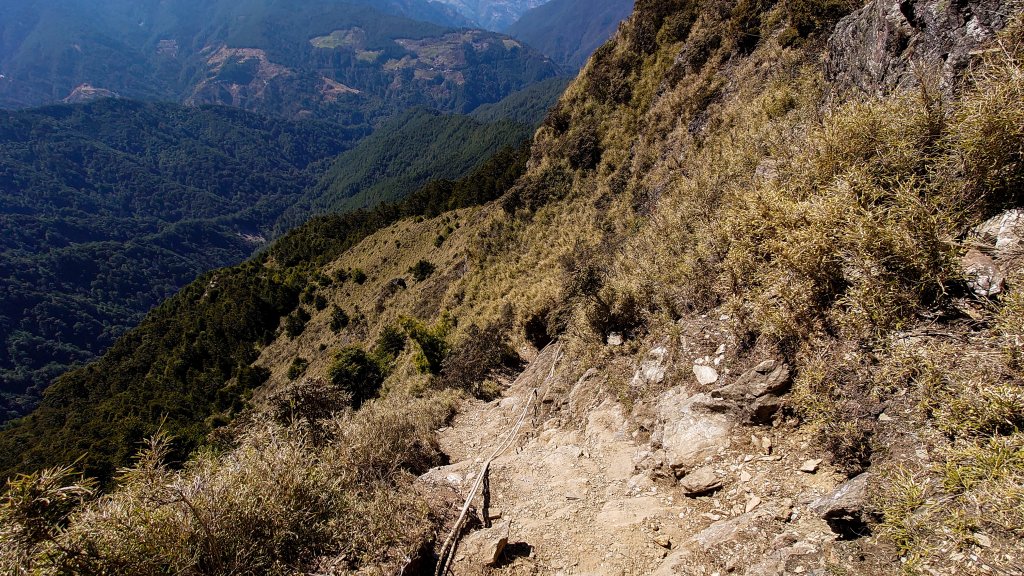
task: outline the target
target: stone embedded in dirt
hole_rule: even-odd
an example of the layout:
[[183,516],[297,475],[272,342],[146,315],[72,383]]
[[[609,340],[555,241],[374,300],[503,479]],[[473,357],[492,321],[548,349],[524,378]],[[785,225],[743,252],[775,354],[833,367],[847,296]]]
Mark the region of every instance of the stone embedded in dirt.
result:
[[733,518],[717,521],[689,539],[688,542],[678,544],[679,549],[691,545],[701,548],[706,549],[744,540],[752,533],[751,527],[755,526],[766,518],[770,518],[771,514],[766,509],[742,514]]
[[716,369],[709,366],[697,365],[693,365],[693,371],[698,383],[704,386],[710,385],[716,383],[719,379],[719,375]]
[[484,557],[486,565],[493,566],[499,563],[503,553],[508,543],[508,536],[503,536],[491,542],[491,543],[486,549]]
[[822,517],[829,525],[833,532],[840,535],[844,539],[854,539],[871,534],[869,524],[872,518],[867,508],[868,496],[868,484],[871,476],[866,473],[847,481],[830,494],[816,500],[809,505],[811,511]]
[[749,472],[745,471],[742,471],[740,475],[740,481],[743,483],[749,482],[752,478],[752,476]]
[[769,394],[776,395],[786,390],[790,382],[791,371],[788,365],[772,360],[766,360],[740,376],[733,382],[717,389],[710,394],[714,397],[732,400],[753,400]]
[[818,469],[822,461],[821,459],[810,459],[803,462],[799,468],[799,472],[810,473],[815,473]]
[[998,295],[1003,291],[1006,280],[1006,276],[992,257],[976,249],[970,249],[961,260],[961,266],[967,279],[968,286],[978,297],[987,298]]
[[607,340],[607,344],[610,346],[622,346],[624,343],[624,339],[621,333],[617,333],[613,332],[608,335]]
[[772,425],[776,415],[782,410],[783,404],[782,399],[774,395],[769,394],[756,399],[744,409],[744,414],[746,423],[754,425]]
[[752,495],[745,505],[745,513],[749,513],[756,509],[760,505],[762,501],[758,496]]
[[1024,210],[1009,210],[987,221],[975,228],[969,242],[971,246],[961,260],[961,265],[970,288],[978,297],[987,298],[997,295],[1003,291],[1008,277],[1023,266],[1021,248],[1024,243]]
[[680,480],[679,485],[685,495],[693,497],[703,495],[720,489],[723,485],[722,481],[717,476],[711,467],[703,467],[687,475]]
[[672,544],[671,540],[669,537],[662,534],[654,536],[654,542],[658,545],[666,549],[672,549]]

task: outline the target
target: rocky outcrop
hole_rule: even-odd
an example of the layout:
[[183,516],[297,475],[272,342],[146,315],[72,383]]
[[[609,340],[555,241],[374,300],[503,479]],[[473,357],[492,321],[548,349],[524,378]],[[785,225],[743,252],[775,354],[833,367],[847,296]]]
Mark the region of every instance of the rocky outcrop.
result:
[[1006,24],[1013,11],[1007,7],[1007,2],[996,0],[875,0],[841,20],[829,40],[824,72],[835,93],[852,91],[878,95],[918,85],[921,79],[939,80],[944,92],[954,92],[963,72],[979,50],[985,47]]
[[968,249],[962,260],[962,264],[969,286],[976,295],[983,298],[995,296],[1003,292],[1007,279],[1012,273],[1021,269],[1024,255],[1024,210],[1010,210],[990,219],[976,228],[968,242]]
[[676,389],[665,393],[658,401],[660,428],[652,437],[653,443],[660,443],[665,452],[665,464],[678,474],[681,471],[689,471],[728,446],[732,432],[736,425],[735,420],[717,409],[715,403],[705,394],[687,395],[684,391]]
[[769,394],[777,394],[782,392],[788,387],[790,380],[790,369],[788,365],[767,359],[742,375],[733,382],[710,393],[712,397],[735,401],[742,400],[753,400]]

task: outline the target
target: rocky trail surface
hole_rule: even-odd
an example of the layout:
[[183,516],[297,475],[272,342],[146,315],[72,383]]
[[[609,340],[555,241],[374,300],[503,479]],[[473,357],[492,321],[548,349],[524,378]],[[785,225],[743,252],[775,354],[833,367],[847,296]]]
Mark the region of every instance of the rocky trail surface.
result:
[[[697,370],[647,403],[625,407],[614,395],[607,375],[591,369],[575,382],[562,382],[563,366],[572,360],[552,345],[507,389],[504,397],[493,402],[467,401],[451,427],[439,431],[441,443],[453,464],[432,470],[421,478],[454,518],[487,459],[526,409],[530,419],[512,447],[490,465],[490,527],[484,527],[479,496],[450,564],[449,574],[556,574],[561,575],[706,574],[771,574],[893,573],[894,568],[869,549],[865,520],[869,474],[850,479],[824,466],[802,431],[776,418],[775,425],[752,425],[749,419],[760,417],[749,407],[764,404],[773,381],[778,389],[789,377],[787,367],[765,361],[737,377],[702,386],[697,379],[708,371]],[[664,378],[668,360],[664,348],[654,348],[637,369],[633,381]]]

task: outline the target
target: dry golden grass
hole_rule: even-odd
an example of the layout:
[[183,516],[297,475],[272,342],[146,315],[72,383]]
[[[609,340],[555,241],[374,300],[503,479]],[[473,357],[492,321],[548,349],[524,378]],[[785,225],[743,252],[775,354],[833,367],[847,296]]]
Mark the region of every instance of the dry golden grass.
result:
[[[455,398],[447,394],[419,400],[397,397],[371,402],[358,412],[341,412],[327,422],[327,436],[312,436],[299,418],[288,427],[258,418],[237,441],[237,446],[223,454],[203,453],[178,472],[167,465],[169,438],[156,437],[140,454],[136,465],[121,472],[117,490],[87,504],[68,518],[66,529],[59,526],[67,516],[47,517],[44,536],[23,537],[9,530],[26,525],[10,517],[29,506],[18,492],[10,492],[2,507],[5,544],[32,541],[35,547],[4,546],[5,574],[31,568],[33,574],[299,574],[325,562],[341,572],[358,569],[393,571],[413,557],[432,536],[434,525],[427,502],[410,486],[415,475],[438,463],[440,453],[433,432],[451,417]],[[67,487],[60,472],[25,482],[26,490],[39,493],[30,499],[57,498],[82,500],[86,487]],[[23,558],[11,556],[24,550]]]

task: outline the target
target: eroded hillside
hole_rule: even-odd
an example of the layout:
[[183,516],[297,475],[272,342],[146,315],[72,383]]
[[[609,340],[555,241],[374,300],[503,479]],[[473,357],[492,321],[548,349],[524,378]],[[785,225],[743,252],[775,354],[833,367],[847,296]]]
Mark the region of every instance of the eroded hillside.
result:
[[[361,237],[337,234],[338,221],[318,221],[289,237],[255,266],[267,278],[289,274],[294,306],[247,360],[267,378],[244,410],[180,471],[166,463],[167,441],[156,440],[107,496],[93,499],[89,485],[58,491],[74,475],[49,473],[15,481],[3,507],[7,565],[57,573],[67,569],[133,573],[429,573],[480,466],[524,413],[526,426],[490,465],[490,517],[469,522],[449,567],[456,573],[584,574],[919,574],[1020,573],[1024,520],[1024,396],[1021,385],[1018,203],[1024,176],[1024,40],[1018,5],[978,2],[764,3],[642,2],[614,40],[597,52],[537,133],[527,171],[496,202],[444,202]],[[219,284],[209,277],[194,297],[201,304]],[[43,514],[18,516],[48,494]],[[857,57],[851,47],[866,44],[877,48]]]

